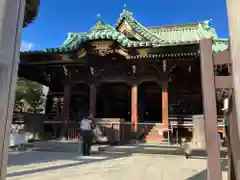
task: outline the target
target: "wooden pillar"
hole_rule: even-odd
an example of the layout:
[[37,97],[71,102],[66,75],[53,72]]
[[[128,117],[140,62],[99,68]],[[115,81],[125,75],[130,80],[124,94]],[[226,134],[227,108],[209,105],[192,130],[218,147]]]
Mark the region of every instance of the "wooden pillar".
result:
[[67,138],[68,126],[68,122],[70,119],[70,115],[69,117],[70,112],[70,108],[71,92],[71,87],[70,83],[66,83],[64,87],[64,95],[63,108],[61,117],[62,125],[62,132],[61,130],[62,137],[63,137]]
[[212,52],[212,40],[209,40],[205,39],[200,41],[201,68],[202,91],[203,95],[204,116],[205,128],[206,149],[207,153],[208,180],[217,180],[215,179],[221,180],[222,178],[221,170],[220,153],[220,146],[219,137],[217,129],[217,114],[216,99],[216,95],[214,75],[213,55]]
[[89,112],[94,118],[96,115],[96,88],[95,84],[91,84],[89,88],[89,92],[90,90],[89,95]]
[[169,124],[168,117],[168,82],[166,82],[162,84],[162,118],[163,128],[166,129],[167,129]]
[[131,93],[131,122],[132,132],[137,132],[138,122],[138,85],[136,84],[132,84]]

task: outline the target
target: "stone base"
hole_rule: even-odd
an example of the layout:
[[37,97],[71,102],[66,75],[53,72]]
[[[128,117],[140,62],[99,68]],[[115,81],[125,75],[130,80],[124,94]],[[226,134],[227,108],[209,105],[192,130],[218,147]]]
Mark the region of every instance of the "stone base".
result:
[[205,148],[205,134],[204,119],[204,115],[194,115],[193,118],[193,122],[194,126],[193,133],[192,143],[193,145],[198,147]]
[[135,139],[131,139],[133,140],[130,140],[130,144],[134,144],[132,145],[136,144],[140,144],[140,141]]

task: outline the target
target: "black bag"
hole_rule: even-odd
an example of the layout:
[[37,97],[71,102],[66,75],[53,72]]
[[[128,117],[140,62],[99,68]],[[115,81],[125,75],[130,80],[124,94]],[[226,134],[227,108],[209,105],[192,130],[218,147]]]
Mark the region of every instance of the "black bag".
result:
[[92,120],[91,127],[92,130],[96,128],[96,125]]

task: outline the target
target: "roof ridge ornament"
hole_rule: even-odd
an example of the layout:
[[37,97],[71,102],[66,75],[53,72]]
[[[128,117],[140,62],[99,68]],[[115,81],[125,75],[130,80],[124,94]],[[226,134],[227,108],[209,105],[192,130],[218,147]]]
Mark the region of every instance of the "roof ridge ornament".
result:
[[98,13],[97,16],[98,21],[97,22],[91,29],[90,31],[104,30],[108,28],[107,27],[103,21],[101,17],[100,13]]
[[121,12],[120,16],[127,17],[134,15],[133,14],[133,13],[129,11],[126,4],[124,4],[124,9],[122,13]]
[[206,20],[202,22],[202,23],[205,28],[209,28],[212,24],[212,19],[208,19],[210,20]]
[[97,15],[98,22],[103,22],[102,17],[101,19],[101,14],[99,12]]

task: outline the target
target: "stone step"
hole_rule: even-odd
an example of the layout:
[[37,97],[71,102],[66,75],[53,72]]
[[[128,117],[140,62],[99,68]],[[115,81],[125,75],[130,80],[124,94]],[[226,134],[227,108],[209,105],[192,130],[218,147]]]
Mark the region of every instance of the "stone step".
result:
[[[184,155],[184,150],[178,145],[172,145],[156,143],[148,144],[150,143],[143,143],[145,144],[134,145],[114,146],[105,147],[101,147],[100,146],[99,151],[113,152],[124,153],[136,153],[153,154],[157,154],[176,155]],[[205,149],[199,148],[195,148],[193,149],[192,149],[190,157],[192,156],[199,157],[206,157],[206,153]],[[220,152],[222,158],[227,156],[227,150],[223,148]]]
[[161,144],[162,143],[162,139],[146,139],[146,143],[151,143],[158,144],[156,143]]
[[158,143],[162,142],[163,140],[163,136],[161,136],[157,133],[155,132],[151,132],[145,137],[145,141],[147,142],[151,142],[149,141],[153,142],[151,141]]

